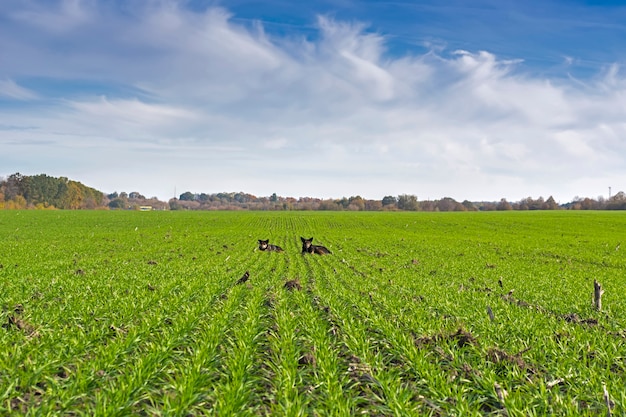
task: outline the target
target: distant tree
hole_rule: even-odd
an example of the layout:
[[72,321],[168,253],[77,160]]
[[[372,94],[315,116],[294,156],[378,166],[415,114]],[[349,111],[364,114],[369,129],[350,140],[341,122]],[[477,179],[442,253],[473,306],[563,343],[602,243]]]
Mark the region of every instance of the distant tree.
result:
[[515,204],[515,208],[518,210],[529,210],[531,205],[533,204],[533,201],[531,197],[528,197],[521,200],[517,203]]
[[619,191],[618,193],[613,196],[607,201],[606,205],[606,209],[611,210],[626,210],[626,195],[623,191]]
[[411,195],[403,194],[398,196],[397,207],[402,210],[415,211],[419,210],[419,205],[416,195]]
[[327,211],[337,210],[343,207],[339,205],[336,201],[330,200],[323,200],[319,205],[318,209],[321,210],[329,210]]
[[182,201],[191,201],[195,200],[195,195],[192,193],[188,191],[179,196],[179,200]]
[[463,211],[465,210],[463,206],[459,203],[453,199],[449,197],[444,197],[443,199],[439,200],[436,204],[436,209],[439,211]]
[[397,203],[397,198],[394,196],[384,196],[382,200],[382,204],[384,207],[389,206],[395,206]]
[[584,198],[580,203],[580,209],[583,210],[597,210],[599,207],[599,203],[596,201],[590,198]]
[[19,195],[23,196],[24,191],[23,186],[24,176],[19,173],[12,174],[8,177],[5,182],[5,192],[4,190],[6,200],[12,200]]
[[59,193],[59,186],[65,183],[64,179],[55,178],[42,174],[41,175],[29,176],[23,178],[22,183],[22,193],[29,205],[35,205],[39,204],[59,206],[59,200],[61,196]]
[[224,203],[233,201],[232,196],[234,194],[230,193],[217,193],[216,196],[219,201],[224,202]]
[[580,203],[582,200],[583,199],[578,196],[575,196],[570,203],[566,204],[566,206],[568,209],[575,210],[580,210]]
[[537,200],[532,201],[529,207],[529,210],[540,210],[544,208],[545,201],[544,201],[543,197],[540,196]]
[[435,211],[436,207],[436,202],[431,200],[424,200],[426,201],[421,201],[419,204],[419,210],[427,212],[431,212]]
[[475,205],[471,202],[467,200],[465,200],[461,203],[463,206],[468,211],[477,211],[477,209]]
[[63,208],[75,209],[81,209],[84,197],[83,193],[79,185],[75,182],[70,182],[68,185],[68,191],[66,194],[66,201]]
[[119,198],[115,198],[109,202],[108,207],[112,209],[124,209],[126,206],[126,201],[123,199]]
[[481,202],[479,208],[480,211],[493,211],[497,210],[498,204],[499,203],[491,202]]
[[361,196],[354,196],[349,198],[348,210],[359,211],[363,211],[365,208],[365,202]]
[[502,198],[496,207],[496,210],[501,211],[505,211],[512,210],[513,208],[509,202],[504,198]]
[[378,200],[365,200],[365,210],[370,211],[379,211],[383,210],[383,208],[382,201]]
[[178,199],[173,198],[168,201],[170,210],[181,210],[182,208],[182,207]]
[[545,209],[545,202],[542,196],[535,200],[531,197],[527,197],[516,204],[516,209],[521,210],[540,210]]
[[27,208],[27,203],[25,198],[21,195],[17,195],[11,200],[6,202],[5,204],[5,208],[10,209],[23,209]]
[[545,202],[543,208],[546,210],[555,210],[559,209],[559,205],[556,202],[552,196],[550,196]]
[[237,192],[239,193],[235,193],[233,197],[234,201],[235,201],[240,204],[253,202],[257,200],[257,197],[253,195],[241,192]]

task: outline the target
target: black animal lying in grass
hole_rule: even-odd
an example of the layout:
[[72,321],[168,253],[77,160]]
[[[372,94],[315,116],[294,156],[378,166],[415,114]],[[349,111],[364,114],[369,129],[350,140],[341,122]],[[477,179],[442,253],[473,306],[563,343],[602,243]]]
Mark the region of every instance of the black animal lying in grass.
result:
[[249,277],[250,276],[249,271],[245,271],[241,278],[240,277],[236,283],[237,285],[242,284],[248,281]]
[[301,236],[302,246],[302,253],[321,254],[319,255],[327,254],[331,254],[330,250],[323,246],[319,245],[312,245],[313,237],[306,239],[302,237]]
[[265,240],[258,240],[259,248],[259,250],[264,251],[270,251],[283,252],[283,249],[277,245],[269,244],[269,239]]

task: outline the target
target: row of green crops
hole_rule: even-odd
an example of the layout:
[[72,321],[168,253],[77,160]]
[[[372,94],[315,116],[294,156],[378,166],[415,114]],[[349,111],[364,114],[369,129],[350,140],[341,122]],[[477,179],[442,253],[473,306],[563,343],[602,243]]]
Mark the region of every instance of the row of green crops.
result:
[[[626,247],[620,247],[626,231],[626,215],[615,212],[381,213],[293,212],[0,211],[0,415],[303,415],[510,415],[626,415]],[[329,248],[333,254],[322,256],[301,254],[301,235]],[[604,288],[602,312],[594,310],[592,300],[594,279]],[[285,249],[283,253],[257,251],[257,239],[267,239]],[[247,270],[250,279],[237,283]]]

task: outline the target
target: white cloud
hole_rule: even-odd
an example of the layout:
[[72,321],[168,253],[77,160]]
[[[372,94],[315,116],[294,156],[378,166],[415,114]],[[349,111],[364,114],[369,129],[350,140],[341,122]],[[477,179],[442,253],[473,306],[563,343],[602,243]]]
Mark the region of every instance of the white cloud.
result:
[[[553,194],[563,201],[576,195],[588,195],[601,181],[625,181],[626,151],[626,83],[618,65],[611,66],[595,78],[582,83],[564,78],[552,79],[525,72],[522,60],[504,60],[489,51],[457,51],[449,55],[442,47],[423,54],[389,55],[386,37],[359,23],[342,22],[324,16],[317,18],[318,37],[280,36],[267,34],[260,23],[244,26],[221,7],[193,13],[180,2],[163,0],[129,5],[126,15],[115,14],[98,2],[67,0],[57,8],[31,7],[16,12],[19,32],[26,21],[50,31],[48,37],[25,40],[23,36],[1,41],[8,51],[25,51],[21,58],[0,72],[0,97],[44,102],[38,111],[12,109],[10,116],[0,116],[0,125],[30,127],[19,132],[0,129],[4,157],[0,155],[0,166],[21,173],[26,162],[37,172],[55,169],[63,176],[85,175],[84,159],[99,159],[87,166],[101,175],[114,159],[122,172],[130,161],[164,170],[162,179],[152,171],[140,179],[158,195],[158,183],[164,183],[163,198],[169,197],[174,184],[200,192],[243,191],[259,194],[338,196],[357,194],[374,199],[396,193],[414,193],[421,197],[471,199],[523,198],[529,195]],[[25,89],[12,81],[26,75],[68,86],[60,93]],[[123,177],[90,175],[94,184],[109,191],[124,188]],[[61,167],[50,157],[58,152],[37,144],[46,139],[65,151]],[[72,45],[62,55],[47,48],[52,41]],[[86,81],[98,84],[89,90],[73,91]],[[138,181],[145,170],[138,168],[132,177]],[[260,181],[255,178],[259,170],[268,174]],[[32,160],[16,157],[27,150]],[[592,174],[600,178],[597,183],[585,178]]]

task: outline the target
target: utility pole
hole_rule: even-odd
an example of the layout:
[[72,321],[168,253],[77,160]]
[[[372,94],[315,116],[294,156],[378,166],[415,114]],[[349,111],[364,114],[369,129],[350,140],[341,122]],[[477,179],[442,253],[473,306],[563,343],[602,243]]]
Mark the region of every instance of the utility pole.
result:
[[609,188],[609,201],[611,198],[611,186],[607,187]]

